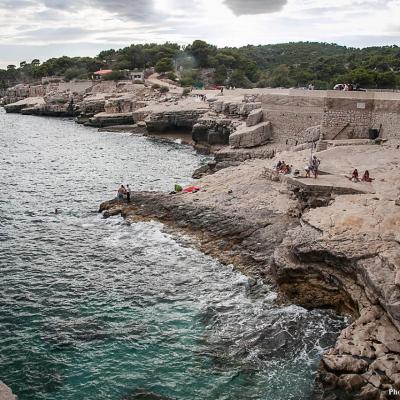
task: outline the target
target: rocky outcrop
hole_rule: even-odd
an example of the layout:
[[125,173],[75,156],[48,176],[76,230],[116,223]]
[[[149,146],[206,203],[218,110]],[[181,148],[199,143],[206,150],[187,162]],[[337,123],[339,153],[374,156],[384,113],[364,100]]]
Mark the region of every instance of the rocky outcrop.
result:
[[[131,204],[108,202],[101,206],[105,217],[121,214],[133,221],[144,218],[153,218],[196,236],[201,249],[227,263],[232,263],[245,273],[277,284],[281,301],[290,301],[308,308],[333,308],[350,318],[349,325],[340,335],[335,345],[322,356],[316,384],[315,399],[337,400],[358,399],[391,399],[390,393],[400,389],[400,243],[398,231],[400,224],[400,211],[396,203],[398,196],[398,165],[400,158],[396,149],[370,146],[364,149],[354,147],[333,149],[321,153],[322,163],[331,173],[315,179],[300,179],[280,174],[267,167],[277,161],[249,160],[234,167],[218,170],[218,163],[207,166],[216,173],[203,177],[196,185],[203,189],[195,194],[170,195],[159,193],[136,193]],[[370,165],[377,177],[374,183],[349,184],[342,174],[341,168],[348,169],[349,154],[356,165]],[[310,152],[304,151],[303,158],[297,153],[284,153],[285,160],[306,160]],[[395,165],[390,174],[382,170],[381,165],[387,165],[387,158]]]
[[251,127],[256,125],[263,121],[263,113],[262,109],[256,109],[252,111],[251,111],[248,116],[246,121],[246,125],[247,127]]
[[73,94],[68,91],[63,92],[49,92],[43,97],[28,97],[15,103],[5,105],[6,112],[11,113],[20,113],[26,115],[53,116],[60,117],[68,117],[74,115],[74,104],[80,101],[81,97],[75,93]]
[[193,127],[192,134],[192,138],[195,143],[202,143],[210,145],[221,144],[229,144],[229,136],[235,131],[237,127],[241,125],[241,121],[223,116],[213,113],[207,113],[201,117]]
[[205,114],[208,110],[208,108],[197,108],[199,109],[168,110],[156,111],[150,114],[145,120],[147,128],[149,132],[164,132],[170,130],[191,130],[201,116]]
[[17,400],[17,397],[12,393],[11,389],[7,386],[1,381],[0,382],[0,400]]
[[243,117],[247,117],[253,110],[261,108],[261,102],[248,102],[240,98],[235,99],[227,98],[228,99],[223,99],[215,101],[210,104],[211,109],[218,113],[222,113],[227,115]]
[[393,255],[398,254],[398,244],[387,240],[378,242],[375,236],[363,235],[349,239],[345,236],[328,238],[314,228],[306,225],[290,232],[274,255],[276,278],[282,293],[291,300],[307,307],[335,307],[339,312],[353,315],[354,322],[342,332],[334,348],[328,351],[322,358],[319,379],[325,398],[341,400],[349,398],[386,399],[385,394],[391,388],[400,389],[400,334],[398,329],[400,321],[397,310],[399,291],[395,287],[396,268],[394,263]]
[[235,132],[230,135],[229,139],[229,143],[231,147],[236,148],[247,148],[259,146],[264,145],[270,141],[272,137],[272,130],[270,122],[263,122],[256,125],[250,127],[246,127],[239,129]]
[[45,102],[44,98],[40,97],[28,97],[13,103],[6,104],[4,107],[7,113],[19,113],[23,110],[26,109],[30,109],[43,106]]
[[[25,99],[30,96],[30,85],[24,84],[19,84],[7,89],[3,98],[2,99],[2,103],[5,105],[18,102]],[[41,97],[44,95],[42,94],[39,96],[31,96],[34,97]]]
[[81,123],[88,122],[89,118],[90,118],[99,113],[105,112],[105,105],[107,97],[105,94],[91,94],[83,97],[82,101],[77,104],[75,104],[74,109],[77,116],[76,122]]
[[[140,219],[157,219],[167,224],[178,226],[181,230],[196,234],[200,239],[200,247],[204,252],[215,256],[223,262],[229,264],[233,262],[242,271],[254,277],[269,279],[266,275],[266,269],[270,262],[276,245],[283,240],[287,228],[296,225],[297,221],[287,216],[270,212],[263,214],[263,218],[247,221],[235,214],[220,213],[207,206],[201,206],[193,207],[192,203],[187,203],[183,195],[172,196],[167,194],[150,192],[140,192],[132,195],[130,204],[114,200],[102,203],[99,210],[106,218],[120,214],[126,218],[133,221]],[[269,237],[268,241],[263,241],[265,237]]]

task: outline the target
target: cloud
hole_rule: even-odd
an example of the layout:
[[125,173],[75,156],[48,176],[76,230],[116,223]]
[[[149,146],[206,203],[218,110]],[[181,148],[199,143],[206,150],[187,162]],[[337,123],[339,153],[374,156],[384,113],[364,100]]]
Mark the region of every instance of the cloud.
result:
[[43,28],[23,31],[17,34],[15,37],[20,40],[38,40],[48,42],[48,43],[55,42],[62,40],[64,42],[85,38],[90,35],[91,31],[83,28],[77,27],[60,27],[58,28]]
[[152,21],[161,18],[161,13],[155,9],[153,0],[72,0],[68,1],[62,0],[43,0],[43,4],[49,9],[61,10],[69,12],[75,12],[80,9],[87,8],[98,10],[103,10],[127,20],[138,21]]
[[6,9],[10,10],[21,9],[29,7],[36,4],[35,3],[35,2],[31,0],[0,0],[0,9]]
[[95,55],[101,50],[128,46],[132,43],[161,42],[169,41],[186,45],[196,39],[202,39],[221,47],[254,44],[280,43],[290,41],[321,41],[356,46],[399,43],[399,29],[400,0],[313,0],[86,0],[0,0],[0,67],[11,63],[16,64],[21,60],[36,58],[44,59],[64,55]]
[[264,14],[276,12],[281,10],[287,4],[287,0],[224,0],[224,3],[232,10],[235,15],[249,15]]

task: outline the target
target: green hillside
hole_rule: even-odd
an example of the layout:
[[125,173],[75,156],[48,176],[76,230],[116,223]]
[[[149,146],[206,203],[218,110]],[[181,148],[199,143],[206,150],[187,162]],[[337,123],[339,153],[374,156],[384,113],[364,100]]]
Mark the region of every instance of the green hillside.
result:
[[118,78],[118,70],[153,67],[159,72],[167,74],[171,79],[177,79],[176,70],[182,71],[179,78],[182,85],[189,86],[201,80],[201,69],[212,69],[214,83],[219,85],[224,84],[239,87],[302,87],[312,83],[318,88],[323,89],[331,88],[336,83],[341,82],[357,83],[366,88],[385,88],[392,89],[400,87],[400,47],[396,46],[371,47],[362,49],[350,48],[334,44],[310,42],[302,42],[255,46],[251,45],[239,48],[219,48],[203,41],[198,40],[183,48],[176,43],[133,45],[122,49],[102,51],[97,57],[67,57],[53,58],[41,63],[37,59],[30,62],[21,62],[19,66],[10,65],[6,70],[0,70],[0,89],[19,82],[30,82],[45,76],[65,75],[66,79],[86,78],[100,68],[111,68],[117,72],[111,78]]

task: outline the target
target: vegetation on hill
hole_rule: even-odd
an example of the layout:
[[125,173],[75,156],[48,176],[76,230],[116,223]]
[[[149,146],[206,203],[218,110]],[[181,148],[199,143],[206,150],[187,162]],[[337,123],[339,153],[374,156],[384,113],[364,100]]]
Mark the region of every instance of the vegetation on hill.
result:
[[111,49],[101,52],[97,57],[68,57],[52,58],[40,64],[39,60],[35,59],[30,63],[23,61],[19,66],[9,65],[6,70],[0,70],[0,89],[19,82],[31,82],[45,76],[63,76],[68,80],[90,77],[93,72],[101,68],[117,71],[154,67],[157,72],[169,74],[178,70],[182,86],[201,85],[201,70],[206,69],[213,71],[213,84],[241,87],[304,87],[311,83],[317,88],[323,89],[332,88],[335,83],[357,83],[366,88],[387,88],[392,89],[400,87],[400,47],[396,46],[371,47],[360,49],[325,43],[304,42],[254,46],[250,45],[239,48],[226,47],[221,49],[197,39],[190,45],[182,47],[175,43],[134,45],[118,50]]

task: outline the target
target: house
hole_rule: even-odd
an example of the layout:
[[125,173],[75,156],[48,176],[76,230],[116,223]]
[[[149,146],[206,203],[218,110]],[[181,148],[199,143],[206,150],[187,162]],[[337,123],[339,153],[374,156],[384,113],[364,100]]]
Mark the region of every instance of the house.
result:
[[114,71],[110,70],[104,70],[100,69],[100,70],[93,73],[93,79],[101,79],[103,76],[111,74]]
[[133,71],[129,71],[129,77],[133,82],[142,83],[144,82],[144,71],[142,70],[131,70]]

